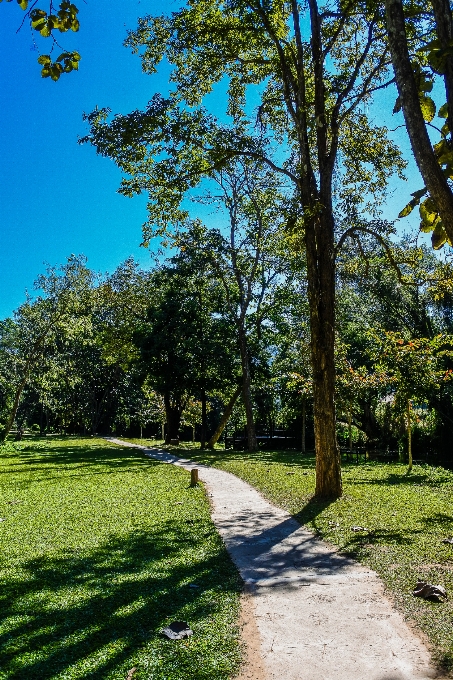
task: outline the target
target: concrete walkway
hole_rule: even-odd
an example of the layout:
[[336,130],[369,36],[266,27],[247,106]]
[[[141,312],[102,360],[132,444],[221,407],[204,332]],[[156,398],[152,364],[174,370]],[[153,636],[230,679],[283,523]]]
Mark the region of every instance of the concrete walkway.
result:
[[212,501],[212,518],[233,560],[252,594],[257,625],[261,640],[261,652],[268,680],[414,680],[440,677],[430,662],[430,655],[426,647],[412,632],[400,614],[394,610],[385,596],[382,583],[374,572],[340,555],[297,523],[288,513],[270,504],[252,487],[228,472],[194,463],[157,449],[151,449],[109,438],[111,442],[144,450],[145,455],[189,469],[196,467]]

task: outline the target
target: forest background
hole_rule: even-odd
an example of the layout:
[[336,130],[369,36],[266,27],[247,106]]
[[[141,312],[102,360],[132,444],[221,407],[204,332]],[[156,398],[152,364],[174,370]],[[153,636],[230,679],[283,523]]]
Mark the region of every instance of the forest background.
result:
[[[302,149],[300,116],[292,133],[288,123],[293,97],[278,90],[282,68],[273,70],[269,37],[275,29],[282,44],[297,43],[297,28],[286,29],[276,24],[278,13],[288,22],[303,12],[285,3],[274,3],[258,27],[252,3],[232,3],[232,13],[217,17],[228,23],[242,12],[264,42],[250,47],[253,57],[231,59],[228,93],[224,74],[203,36],[194,40],[189,28],[198,10],[216,12],[216,3],[193,3],[193,14],[182,28],[174,18],[173,37],[167,23],[142,22],[128,43],[143,54],[144,69],[151,72],[164,55],[178,66],[174,100],[154,98],[142,112],[110,119],[101,111],[89,115],[90,134],[86,137],[104,155],[112,157],[126,176],[121,189],[127,196],[148,192],[150,218],[144,228],[144,243],[158,237],[176,252],[145,272],[128,259],[110,276],[98,278],[86,268],[83,258],[71,257],[61,270],[49,269],[36,285],[45,294],[27,302],[2,324],[2,374],[4,434],[15,421],[49,430],[121,431],[167,422],[166,440],[177,439],[181,423],[199,427],[202,444],[206,443],[222,413],[242,393],[231,416],[235,430],[246,425],[248,448],[256,448],[256,425],[268,432],[293,427],[310,439],[314,388],[315,404],[321,402],[318,372],[335,341],[337,423],[320,435],[332,462],[336,458],[333,436],[401,450],[403,455],[408,437],[414,433],[417,455],[448,463],[450,430],[453,419],[450,382],[451,316],[451,277],[447,255],[439,259],[417,237],[398,234],[390,218],[396,201],[387,199],[404,175],[401,137],[388,136],[384,122],[390,118],[398,93],[390,94],[392,75],[380,7],[355,8],[353,30],[346,26],[353,10],[339,7],[344,18],[326,15],[326,29],[318,33],[340,73],[330,64],[317,82],[315,40],[296,47],[308,51],[314,79],[304,81],[313,91],[314,114],[305,125],[314,178],[323,182],[319,131],[327,114],[334,183],[332,237],[318,259],[331,249],[337,259],[328,276],[333,279],[332,318],[313,341],[315,314],[306,254],[311,222],[316,223],[319,198],[302,190],[309,173],[295,147]],[[439,74],[423,56],[433,29],[425,15],[413,22],[412,48],[418,56],[420,103],[426,122],[446,118],[442,90],[429,87]],[[340,141],[340,155],[333,155],[335,95],[355,98],[352,121]],[[206,103],[225,110],[216,122],[197,106]],[[298,174],[302,211],[287,183]],[[430,225],[422,231],[443,230],[424,204]],[[321,112],[316,98],[327,83],[330,89]],[[411,197],[399,191],[395,214]],[[317,359],[313,357],[330,333],[332,337]],[[229,55],[232,48],[221,35],[220,47]],[[251,85],[251,98],[243,99],[243,85]],[[347,84],[360,61],[352,90]],[[300,93],[301,61],[295,68]],[[254,72],[243,68],[244,61],[253,61]],[[369,55],[372,63],[361,71]],[[440,134],[448,143],[448,129]],[[374,112],[385,111],[381,121]],[[336,474],[333,462],[330,482]]]

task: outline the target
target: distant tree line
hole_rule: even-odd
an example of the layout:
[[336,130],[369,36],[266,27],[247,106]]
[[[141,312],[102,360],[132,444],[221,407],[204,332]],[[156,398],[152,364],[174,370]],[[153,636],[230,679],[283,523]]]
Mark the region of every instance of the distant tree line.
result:
[[[51,268],[35,282],[40,294],[27,300],[0,327],[0,390],[2,437],[13,427],[30,429],[37,433],[140,434],[171,440],[196,436],[202,446],[209,446],[226,410],[229,432],[243,435],[245,448],[257,448],[257,432],[268,435],[278,429],[292,433],[299,448],[314,448],[312,373],[309,348],[309,312],[302,260],[288,250],[272,251],[272,238],[257,261],[255,241],[243,231],[235,250],[219,232],[195,224],[169,258],[144,271],[128,259],[112,275],[101,277],[90,271],[82,257],[72,257],[60,268]],[[402,284],[395,269],[382,266],[387,254],[370,239],[365,253],[346,252],[338,268],[338,289],[336,371],[337,437],[343,446],[389,447],[407,457],[409,431],[413,457],[453,466],[450,442],[453,435],[453,296],[450,285],[439,283],[439,261],[425,250],[401,243],[394,250],[408,263],[400,265],[408,280],[424,275],[424,283]],[[244,312],[242,282],[248,280],[249,302]]]

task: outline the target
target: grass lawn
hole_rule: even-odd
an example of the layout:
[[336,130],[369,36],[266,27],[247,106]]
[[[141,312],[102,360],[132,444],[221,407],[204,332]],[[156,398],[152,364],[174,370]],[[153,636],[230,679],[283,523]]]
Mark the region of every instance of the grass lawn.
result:
[[[237,622],[241,582],[210,519],[208,502],[202,487],[189,488],[189,473],[179,468],[155,462],[129,449],[122,449],[101,440],[51,437],[9,444],[0,449],[0,680],[124,680],[135,666],[134,680],[226,680],[236,672],[241,658]],[[165,640],[158,631],[174,620],[186,620],[194,631],[193,637],[182,641]]]
[[[343,463],[344,497],[332,503],[318,503],[313,501],[315,482],[314,457],[294,452],[259,452],[255,454],[217,450],[211,454],[180,446],[180,454],[234,473],[261,491],[265,497],[288,511],[324,539],[378,572],[386,584],[400,610],[426,633],[434,649],[434,659],[445,668],[453,669],[453,545],[443,544],[442,539],[453,536],[453,472],[427,466],[414,466],[412,473],[408,475],[406,465],[373,462]],[[433,603],[413,597],[411,593],[418,579],[444,585],[451,599],[444,603]],[[366,527],[370,532],[355,532],[350,529],[354,526]]]

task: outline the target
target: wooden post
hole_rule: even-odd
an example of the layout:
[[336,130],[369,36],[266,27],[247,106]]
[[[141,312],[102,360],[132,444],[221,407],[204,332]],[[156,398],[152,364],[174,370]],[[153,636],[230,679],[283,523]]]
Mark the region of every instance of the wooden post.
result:
[[197,486],[198,482],[198,469],[194,468],[191,471],[191,482],[190,486],[193,487]]

